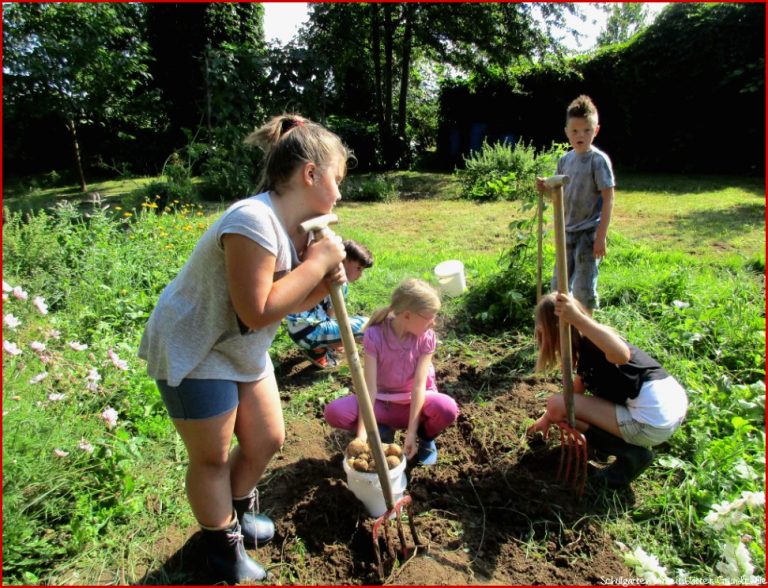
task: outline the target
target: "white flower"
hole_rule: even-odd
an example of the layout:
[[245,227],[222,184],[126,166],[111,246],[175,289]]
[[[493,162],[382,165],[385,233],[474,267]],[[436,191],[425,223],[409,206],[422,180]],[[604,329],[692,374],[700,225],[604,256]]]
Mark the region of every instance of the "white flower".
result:
[[56,448],[54,450],[54,454],[58,457],[65,457],[69,455],[69,452],[61,450],[62,449]]
[[64,399],[65,395],[60,393],[52,393],[48,395],[48,399],[51,401],[55,402],[56,401],[60,401]]
[[118,414],[116,410],[108,406],[102,413],[101,416],[105,421],[110,429],[114,427],[117,422]]
[[5,292],[11,292],[13,289],[13,287],[8,284],[4,279],[2,282],[2,291]]
[[32,303],[37,309],[41,314],[46,315],[48,312],[48,307],[43,298],[39,296],[33,298]]
[[88,453],[93,453],[94,449],[94,447],[84,439],[81,439],[80,444],[79,442],[78,448]]
[[98,392],[98,382],[102,379],[98,372],[96,368],[91,368],[88,373],[85,379],[89,382],[86,385],[86,389],[92,392]]
[[19,286],[18,286],[14,288],[12,292],[15,297],[20,300],[26,301],[28,298],[28,293],[25,291]]
[[30,385],[31,384],[36,384],[43,380],[48,375],[47,372],[43,372],[36,375],[29,380]]
[[646,584],[661,585],[669,585],[674,583],[673,579],[667,576],[665,567],[660,565],[657,557],[652,555],[647,554],[643,548],[639,546],[630,552],[623,555],[627,565],[632,567],[637,575],[644,580]]
[[680,309],[688,308],[690,305],[690,303],[678,300],[673,300],[672,304],[677,308]]
[[36,352],[40,352],[45,351],[46,347],[45,344],[42,343],[38,341],[34,341],[30,343],[30,348]]
[[742,499],[748,506],[755,507],[765,506],[765,493],[758,492],[742,491]]
[[71,348],[76,351],[82,351],[88,349],[88,345],[75,341],[70,341],[69,344],[70,348]]
[[109,348],[108,355],[112,362],[115,367],[120,370],[127,370],[128,368],[127,362],[125,360],[121,360],[113,350]]
[[5,325],[11,329],[14,329],[20,325],[21,325],[21,321],[16,317],[10,313],[4,316],[3,321]]
[[715,565],[716,569],[729,579],[738,581],[742,577],[751,577],[754,571],[749,552],[745,545],[739,541],[737,543],[727,544],[723,551],[723,560]]
[[2,299],[3,301],[7,301],[9,298],[8,294],[5,292],[3,292],[2,295]]
[[5,352],[11,355],[18,355],[22,353],[21,349],[19,349],[15,343],[3,340],[3,348]]

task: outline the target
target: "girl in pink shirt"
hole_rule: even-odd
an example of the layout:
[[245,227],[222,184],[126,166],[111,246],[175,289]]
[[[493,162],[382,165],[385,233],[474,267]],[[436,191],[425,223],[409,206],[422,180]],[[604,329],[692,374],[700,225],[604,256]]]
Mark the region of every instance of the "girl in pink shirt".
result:
[[[374,405],[374,412],[383,442],[393,442],[395,429],[405,429],[403,449],[406,456],[421,465],[431,465],[437,462],[437,450],[434,439],[457,419],[458,409],[455,400],[437,390],[432,356],[436,346],[436,337],[432,327],[441,304],[438,294],[429,284],[417,279],[409,279],[402,282],[393,292],[389,306],[376,310],[364,329],[364,371],[366,383]],[[325,409],[325,417],[330,426],[356,432],[356,437],[366,440],[367,436],[362,419],[358,418],[357,399],[353,394],[330,402]]]

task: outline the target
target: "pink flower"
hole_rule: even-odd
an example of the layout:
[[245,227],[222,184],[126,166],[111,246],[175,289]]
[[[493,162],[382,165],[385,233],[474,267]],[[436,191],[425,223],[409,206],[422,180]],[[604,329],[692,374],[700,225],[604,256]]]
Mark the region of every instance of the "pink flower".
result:
[[86,377],[88,382],[86,385],[86,389],[92,392],[98,392],[98,386],[97,382],[101,380],[101,378],[98,372],[95,368],[91,368],[88,373]]
[[94,449],[93,445],[88,442],[84,439],[81,439],[80,444],[79,442],[78,448],[88,453],[93,453]]
[[118,414],[116,410],[108,406],[101,414],[102,419],[107,423],[109,429],[111,429],[115,426],[117,422]]
[[53,452],[58,457],[65,457],[69,455],[69,452],[61,450],[62,449],[56,448],[55,448]]
[[54,339],[58,340],[59,339],[61,335],[60,331],[56,330],[57,329],[53,329],[49,331],[49,336]]
[[7,301],[9,298],[7,293],[3,292],[2,295],[2,299],[3,301]]
[[20,325],[21,325],[21,321],[16,317],[10,313],[4,316],[3,321],[5,325],[11,329],[14,329]]
[[33,298],[32,303],[38,310],[42,315],[46,315],[48,312],[48,307],[43,298],[39,296]]
[[12,292],[15,297],[20,300],[26,301],[28,298],[28,293],[25,291],[19,286],[18,286],[14,288]]
[[21,349],[18,348],[16,344],[8,341],[3,340],[3,348],[5,352],[9,354],[14,356],[18,355],[22,353]]
[[38,341],[32,341],[34,342],[30,343],[30,347],[36,352],[41,352],[45,350],[46,348],[45,344],[42,343]]
[[120,370],[127,370],[128,368],[127,362],[125,360],[121,360],[113,351],[112,349],[108,349],[108,355],[112,362],[115,367]]
[[56,401],[60,401],[64,399],[65,395],[60,393],[52,393],[48,395],[48,397],[49,401],[56,402]]
[[13,289],[13,287],[8,284],[4,279],[2,282],[2,291],[5,292],[11,292]]
[[70,341],[69,344],[70,348],[76,351],[82,351],[88,348],[88,344],[83,344],[79,342],[74,341]]
[[[29,383],[32,384],[36,384],[43,380],[48,375],[47,372],[42,372],[30,379]],[[50,395],[49,398],[50,400]]]

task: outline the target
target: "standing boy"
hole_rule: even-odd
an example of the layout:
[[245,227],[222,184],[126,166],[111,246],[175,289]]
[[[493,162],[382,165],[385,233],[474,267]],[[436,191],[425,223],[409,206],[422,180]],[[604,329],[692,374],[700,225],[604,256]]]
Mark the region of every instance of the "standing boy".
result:
[[[597,284],[599,260],[606,254],[606,238],[613,207],[615,182],[610,157],[592,144],[600,129],[597,109],[589,96],[581,95],[571,102],[567,110],[565,132],[572,149],[559,159],[556,174],[569,176],[569,182],[564,189],[564,205],[566,240],[566,254],[570,291],[590,313],[598,306]],[[557,273],[556,269],[550,286],[553,291],[557,289]],[[537,187],[540,191],[544,189],[541,177],[537,179]]]
[[[304,354],[314,366],[321,368],[337,366],[336,351],[342,348],[340,331],[338,322],[334,317],[330,294],[311,310],[286,316],[287,331],[292,340],[298,344]],[[348,282],[343,285],[343,294],[346,299],[349,284],[360,278],[364,270],[373,266],[373,256],[366,247],[352,240],[348,240],[343,243],[347,255],[343,262]],[[368,319],[364,316],[349,316],[354,338],[362,338],[362,329]]]

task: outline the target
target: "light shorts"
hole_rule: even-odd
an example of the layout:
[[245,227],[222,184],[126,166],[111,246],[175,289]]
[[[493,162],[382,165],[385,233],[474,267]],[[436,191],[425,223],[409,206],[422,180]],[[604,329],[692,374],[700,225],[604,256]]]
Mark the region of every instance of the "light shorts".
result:
[[679,427],[683,420],[683,417],[673,424],[667,427],[658,427],[637,421],[632,416],[628,408],[623,405],[615,404],[615,411],[619,429],[623,439],[628,443],[644,447],[652,447],[660,444],[666,441]]
[[229,412],[239,406],[239,396],[237,382],[229,380],[203,379],[183,379],[177,388],[168,385],[166,380],[155,380],[170,417],[176,419],[203,419],[212,418]]

